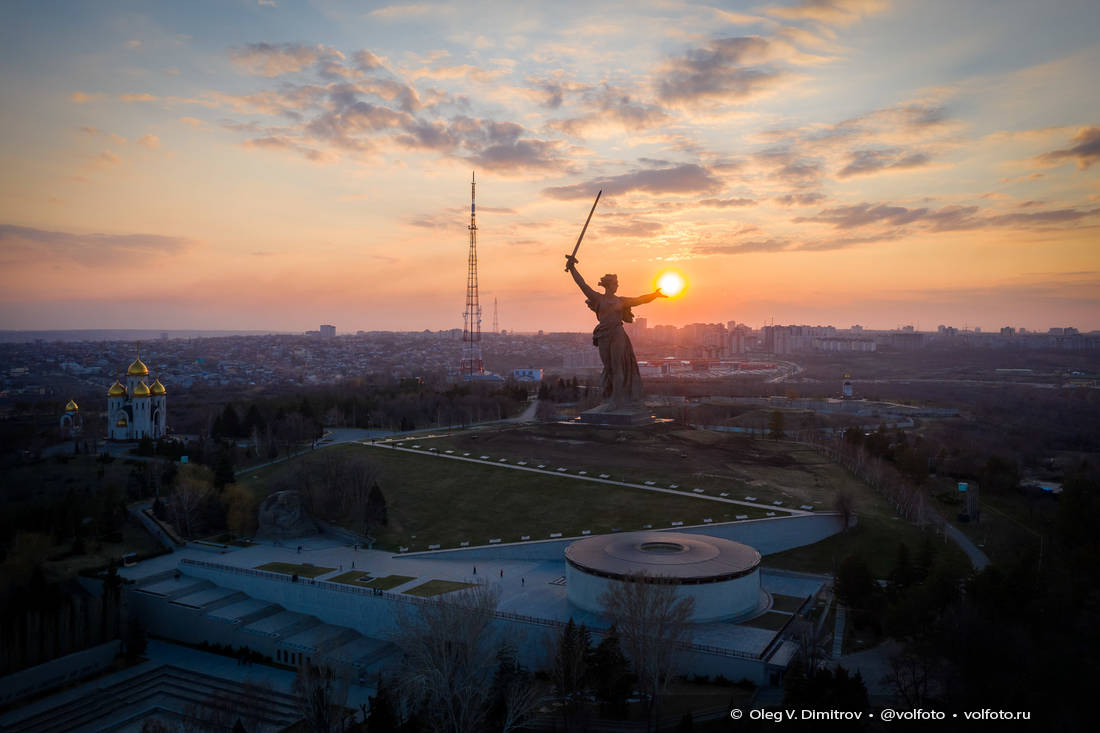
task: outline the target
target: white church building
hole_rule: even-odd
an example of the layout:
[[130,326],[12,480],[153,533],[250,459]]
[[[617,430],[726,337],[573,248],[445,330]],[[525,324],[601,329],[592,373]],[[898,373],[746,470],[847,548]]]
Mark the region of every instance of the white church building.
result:
[[108,439],[133,442],[147,436],[158,440],[166,434],[166,388],[156,379],[151,386],[147,384],[149,370],[139,357],[128,366],[124,384],[116,380],[107,392]]

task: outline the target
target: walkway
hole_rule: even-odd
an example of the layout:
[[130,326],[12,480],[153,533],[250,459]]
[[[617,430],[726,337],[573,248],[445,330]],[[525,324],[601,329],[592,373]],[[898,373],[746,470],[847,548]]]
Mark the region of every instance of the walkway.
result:
[[942,525],[948,537],[961,547],[968,557],[974,568],[979,572],[985,569],[991,562],[987,555],[973,543],[967,535],[957,528],[945,520]]

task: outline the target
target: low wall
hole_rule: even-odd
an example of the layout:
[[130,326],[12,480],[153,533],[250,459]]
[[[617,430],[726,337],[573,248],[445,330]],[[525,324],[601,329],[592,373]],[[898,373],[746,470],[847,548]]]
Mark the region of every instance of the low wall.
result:
[[[843,517],[837,512],[818,512],[813,514],[788,516],[660,529],[655,531],[671,531],[720,537],[750,545],[764,556],[815,543],[843,530]],[[574,537],[462,548],[402,554],[394,557],[432,558],[462,560],[527,560],[531,561],[562,560],[565,548],[582,537]]]
[[69,683],[75,682],[94,674],[108,667],[119,653],[121,643],[118,639],[62,657],[50,661],[0,678],[0,706],[7,705],[29,696],[41,693]]

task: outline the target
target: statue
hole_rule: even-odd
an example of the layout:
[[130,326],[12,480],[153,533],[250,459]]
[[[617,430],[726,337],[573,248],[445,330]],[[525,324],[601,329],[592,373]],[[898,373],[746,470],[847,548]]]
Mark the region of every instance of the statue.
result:
[[643,409],[641,378],[632,345],[622,324],[633,322],[631,308],[667,296],[658,289],[652,293],[635,297],[617,296],[618,280],[616,274],[607,274],[597,283],[606,292],[600,293],[591,288],[576,269],[577,260],[574,255],[566,255],[566,268],[586,298],[586,305],[596,313],[599,322],[593,333],[593,344],[598,347],[603,367],[601,382],[601,395],[604,402],[589,413],[619,413],[633,417]]

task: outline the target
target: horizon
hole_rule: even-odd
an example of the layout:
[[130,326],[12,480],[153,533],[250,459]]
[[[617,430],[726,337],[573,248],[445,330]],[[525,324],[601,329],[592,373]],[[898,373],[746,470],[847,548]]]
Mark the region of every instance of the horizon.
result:
[[300,333],[329,322],[346,332],[448,330],[462,327],[472,170],[477,174],[479,272],[483,327],[499,298],[501,329],[519,333],[589,331],[595,323],[562,265],[598,189],[605,191],[579,252],[579,269],[591,285],[605,272],[618,272],[624,296],[649,292],[667,268],[685,273],[685,295],[643,306],[636,313],[654,325],[705,322],[860,325],[869,330],[957,328],[1100,329],[1100,276],[1095,243],[1100,211],[1100,95],[1091,71],[1100,66],[1099,7],[985,1],[947,9],[904,0],[778,0],[773,3],[642,3],[626,11],[614,4],[446,4],[252,2],[184,8],[167,2],[57,8],[28,3],[0,8],[0,58],[13,102],[0,111],[6,174],[0,190],[0,329],[24,331],[121,330],[208,330]]

